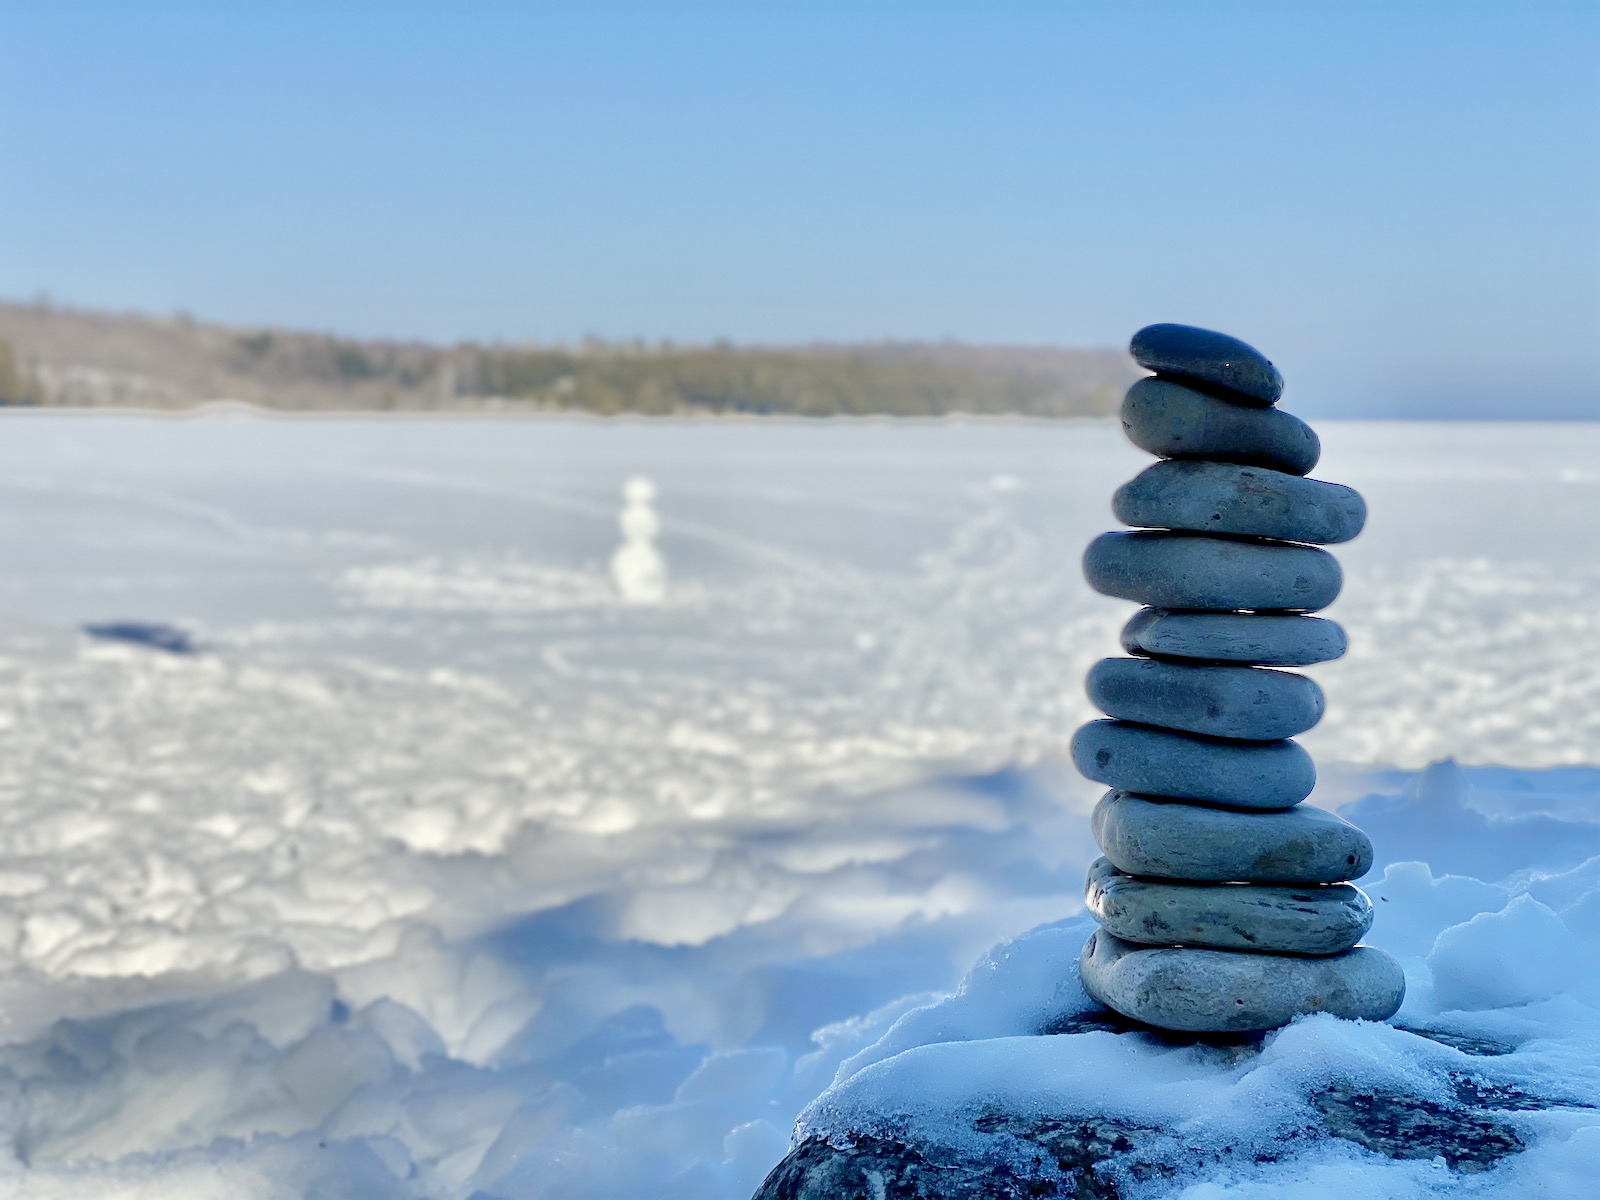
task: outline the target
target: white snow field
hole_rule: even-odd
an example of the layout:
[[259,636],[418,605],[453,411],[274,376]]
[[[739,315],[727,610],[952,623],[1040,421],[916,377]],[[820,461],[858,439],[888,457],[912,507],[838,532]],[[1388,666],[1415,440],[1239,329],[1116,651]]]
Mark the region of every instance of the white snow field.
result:
[[[1324,424],[1321,476],[1361,488],[1372,510],[1368,532],[1341,552],[1351,655],[1317,670],[1329,715],[1304,741],[1323,769],[1315,803],[1346,806],[1378,844],[1373,937],[1406,961],[1411,996],[1395,1023],[1499,1040],[1511,1053],[1475,1058],[1387,1027],[1304,1019],[1236,1067],[1107,1032],[1038,1037],[1040,1014],[1074,1009],[1091,786],[1063,764],[1071,731],[1090,715],[1081,682],[1131,608],[1087,592],[1077,565],[1084,544],[1111,523],[1110,492],[1146,462],[1111,422],[608,422],[578,419],[274,419],[222,409],[196,418],[5,413],[0,434],[0,1197],[743,1200],[785,1152],[796,1123],[822,1130],[888,1111],[933,1125],[988,1095],[1047,1105],[1087,1096],[1260,1143],[1280,1138],[1321,1078],[1398,1079],[1430,1096],[1450,1069],[1568,1101],[1554,1110],[1505,1114],[1529,1149],[1482,1174],[1378,1157],[1347,1141],[1284,1142],[1276,1161],[1200,1169],[1151,1193],[1189,1197],[1591,1196],[1599,1163],[1600,1043],[1600,424]],[[113,622],[161,623],[189,633],[190,653],[81,631]]]

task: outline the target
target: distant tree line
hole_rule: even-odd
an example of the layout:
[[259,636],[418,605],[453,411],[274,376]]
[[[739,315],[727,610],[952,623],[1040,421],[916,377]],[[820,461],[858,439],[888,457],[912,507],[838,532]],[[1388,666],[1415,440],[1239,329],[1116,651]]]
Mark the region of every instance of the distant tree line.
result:
[[956,413],[1056,416],[1101,415],[1112,412],[1137,371],[1123,351],[924,343],[871,343],[773,348],[598,342],[566,346],[456,344],[366,340],[269,328],[241,329],[197,321],[187,316],[155,317],[0,301],[0,404],[178,408],[215,400],[238,400],[287,411],[480,409],[577,410],[601,414],[732,414],[929,416]]
[[35,405],[43,403],[45,398],[44,390],[38,379],[21,365],[9,341],[0,338],[0,406]]
[[926,415],[956,412],[1050,415],[1108,409],[1120,393],[1108,388],[1104,397],[1065,388],[1057,381],[1019,373],[987,372],[934,362],[881,359],[865,354],[710,348],[636,351],[612,348],[579,352],[559,350],[479,351],[467,355],[454,385],[461,394],[504,397],[603,414],[739,413],[803,415]]

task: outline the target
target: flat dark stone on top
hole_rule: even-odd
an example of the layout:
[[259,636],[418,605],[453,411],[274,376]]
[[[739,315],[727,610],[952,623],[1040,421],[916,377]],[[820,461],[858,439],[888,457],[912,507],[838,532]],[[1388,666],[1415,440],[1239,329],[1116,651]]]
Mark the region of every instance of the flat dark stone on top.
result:
[[1088,778],[1126,791],[1237,807],[1269,809],[1293,807],[1311,793],[1316,781],[1315,767],[1308,753],[1294,741],[1239,741],[1207,737],[1114,720],[1089,721],[1075,732],[1070,751],[1078,771]]
[[1112,511],[1125,524],[1142,527],[1251,536],[1310,543],[1327,544],[1350,541],[1360,533],[1366,518],[1366,505],[1359,493],[1348,487],[1254,466],[1213,462],[1168,460],[1153,464],[1114,492]]
[[1199,392],[1170,379],[1155,377],[1137,381],[1127,393],[1119,412],[1123,429],[1135,446],[1166,458],[1234,462],[1304,475],[1314,468],[1320,456],[1320,440],[1308,424],[1278,408],[1249,408]]
[[1267,407],[1276,403],[1283,393],[1283,377],[1264,355],[1239,339],[1217,332],[1179,324],[1162,323],[1144,327],[1133,336],[1129,351],[1139,365],[1163,375],[1173,375],[1226,391],[1228,398],[1252,407]]
[[1143,654],[1268,666],[1303,666],[1341,658],[1348,647],[1343,627],[1330,620],[1311,616],[1269,613],[1178,612],[1157,608],[1143,608],[1122,628],[1120,641],[1128,654]]
[[1219,611],[1256,610],[1307,612],[1327,607],[1338,595],[1343,575],[1334,556],[1316,547],[1189,533],[1138,531],[1105,533],[1096,538],[1086,550],[1082,563],[1087,581],[1097,592],[1154,607]]
[[1267,741],[1292,737],[1313,727],[1324,713],[1324,697],[1318,685],[1307,676],[1265,668],[1227,665],[1198,665],[1143,658],[1107,658],[1094,665],[1088,673],[1086,690],[1091,701],[1109,716],[1122,720],[1215,737]]

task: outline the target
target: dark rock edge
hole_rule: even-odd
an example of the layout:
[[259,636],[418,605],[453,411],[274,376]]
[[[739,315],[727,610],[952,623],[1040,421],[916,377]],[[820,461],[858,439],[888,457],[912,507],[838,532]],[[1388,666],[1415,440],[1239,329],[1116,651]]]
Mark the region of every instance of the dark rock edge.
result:
[[[949,1146],[890,1135],[851,1132],[837,1138],[811,1137],[794,1147],[757,1190],[752,1200],[1016,1200],[1055,1197],[1077,1200],[1120,1200],[1125,1183],[1143,1183],[1233,1161],[1233,1146],[1218,1151],[1186,1146],[1155,1128],[1122,1122],[1106,1115],[1046,1117],[989,1111],[972,1120],[975,1132],[1000,1136],[994,1156],[969,1155]],[[1496,1114],[1585,1105],[1537,1096],[1457,1072],[1450,1076],[1456,1102],[1442,1103],[1414,1096],[1335,1083],[1310,1097],[1320,1119],[1280,1138],[1283,1154],[1253,1154],[1254,1163],[1277,1161],[1316,1141],[1337,1137],[1393,1159],[1442,1159],[1452,1172],[1479,1173],[1526,1147],[1516,1132]],[[1112,1013],[1087,1013],[1050,1032],[1144,1031]],[[1471,1054],[1493,1056],[1512,1049],[1418,1029],[1407,1031],[1453,1045]],[[1257,1051],[1260,1036],[1199,1038],[1242,1057]]]

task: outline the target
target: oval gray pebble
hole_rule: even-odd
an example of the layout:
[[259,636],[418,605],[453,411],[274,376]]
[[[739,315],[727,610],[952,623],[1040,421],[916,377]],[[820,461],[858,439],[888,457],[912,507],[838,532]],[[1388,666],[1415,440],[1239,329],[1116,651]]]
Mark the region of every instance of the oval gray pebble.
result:
[[1300,1014],[1327,1012],[1345,1019],[1386,1020],[1397,1012],[1405,996],[1404,972],[1395,958],[1373,947],[1358,946],[1339,955],[1317,958],[1282,956],[1185,947],[1144,947],[1097,929],[1080,953],[1080,978],[1086,992],[1098,1002],[1130,1018],[1164,1029],[1191,1032],[1243,1032],[1276,1028]]
[[1087,909],[1101,927],[1121,939],[1142,944],[1199,946],[1218,949],[1322,955],[1339,953],[1355,945],[1370,928],[1374,916],[1371,901],[1361,889],[1347,883],[1299,888],[1267,885],[1181,883],[1134,878],[1119,871],[1103,856],[1089,866],[1085,897]]
[[1361,829],[1330,812],[1304,805],[1274,812],[1228,810],[1113,791],[1104,796],[1093,811],[1091,822],[1095,839],[1105,857],[1126,874],[1203,882],[1240,882],[1294,884],[1334,883],[1357,879],[1371,868],[1374,848]]
[[1210,738],[1114,720],[1092,721],[1077,730],[1071,744],[1072,759],[1080,772],[1089,778],[1126,791],[1240,807],[1268,809],[1289,807],[1302,801],[1315,786],[1316,772],[1310,755],[1294,741],[1241,742]]
[[1135,614],[1121,631],[1121,644],[1129,654],[1145,654],[1269,666],[1302,666],[1338,659],[1347,651],[1347,638],[1341,626],[1330,620],[1310,616],[1262,613],[1177,612],[1146,607]]
[[1255,667],[1223,665],[1197,665],[1143,658],[1110,658],[1099,661],[1087,674],[1087,692],[1091,701],[1109,716],[1122,720],[1215,737],[1267,741],[1288,738],[1312,728],[1322,717],[1325,699],[1317,683],[1303,675]]
[[1263,610],[1310,612],[1324,608],[1337,597],[1343,578],[1337,562],[1329,552],[1310,546],[1264,543],[1198,534],[1140,531],[1104,533],[1089,544],[1082,563],[1087,582],[1101,593],[1155,607],[1220,611]]
[[1245,342],[1226,334],[1181,324],[1159,323],[1141,329],[1131,339],[1130,352],[1138,364],[1160,374],[1174,375],[1222,390],[1227,398],[1244,405],[1267,408],[1277,402],[1283,391],[1283,378],[1271,361]]
[[1303,476],[1314,468],[1320,456],[1320,440],[1308,424],[1278,408],[1246,408],[1200,392],[1169,379],[1154,377],[1137,381],[1127,393],[1120,409],[1121,424],[1130,441],[1140,448],[1168,459],[1198,459],[1255,465]]
[[1327,544],[1347,542],[1359,534],[1366,520],[1366,506],[1360,494],[1347,486],[1308,479],[1264,468],[1225,463],[1169,460],[1153,464],[1115,492],[1112,505],[1116,517],[1128,525],[1164,529],[1255,536],[1291,541]]

